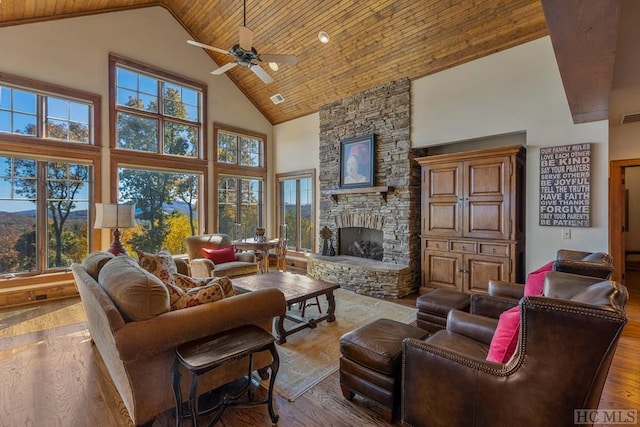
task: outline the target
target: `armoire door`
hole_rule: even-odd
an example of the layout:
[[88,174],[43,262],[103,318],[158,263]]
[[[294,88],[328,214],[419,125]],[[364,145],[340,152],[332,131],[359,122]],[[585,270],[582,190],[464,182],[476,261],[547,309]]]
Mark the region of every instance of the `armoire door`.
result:
[[464,161],[464,186],[463,209],[464,213],[463,237],[495,239],[510,239],[509,223],[510,189],[509,181],[512,168],[509,157],[487,158]]
[[463,176],[462,162],[452,162],[422,168],[423,191],[422,196],[422,233],[434,236],[447,236],[458,237],[462,236],[462,226]]

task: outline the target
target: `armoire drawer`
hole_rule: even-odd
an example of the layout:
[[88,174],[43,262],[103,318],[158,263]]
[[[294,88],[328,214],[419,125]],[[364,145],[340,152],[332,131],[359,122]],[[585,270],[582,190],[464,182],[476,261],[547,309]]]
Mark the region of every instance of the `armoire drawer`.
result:
[[449,241],[445,239],[424,239],[425,243],[424,245],[424,249],[435,250],[448,251],[449,249]]
[[476,253],[477,242],[463,241],[450,241],[450,251],[454,252],[467,253]]
[[493,255],[503,257],[509,256],[509,245],[507,244],[478,242],[479,248],[478,253],[485,255]]

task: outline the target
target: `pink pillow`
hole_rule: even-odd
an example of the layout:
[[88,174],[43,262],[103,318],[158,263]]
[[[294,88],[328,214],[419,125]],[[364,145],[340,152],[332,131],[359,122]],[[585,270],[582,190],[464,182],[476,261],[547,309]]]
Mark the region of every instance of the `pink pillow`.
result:
[[491,342],[488,355],[486,360],[491,362],[504,363],[508,361],[514,353],[517,345],[520,320],[520,307],[516,306],[502,313],[499,318],[497,327]]
[[524,296],[535,296],[542,295],[543,291],[544,284],[544,280],[546,273],[552,270],[553,264],[553,260],[538,269],[530,273],[527,277],[524,290]]
[[235,250],[233,246],[229,246],[221,249],[216,249],[202,248],[202,252],[205,258],[209,259],[215,264],[219,264],[223,263],[236,261]]

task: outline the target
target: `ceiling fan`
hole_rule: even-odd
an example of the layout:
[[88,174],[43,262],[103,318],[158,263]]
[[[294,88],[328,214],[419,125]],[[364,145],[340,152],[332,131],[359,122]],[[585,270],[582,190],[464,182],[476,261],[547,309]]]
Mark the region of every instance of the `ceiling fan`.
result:
[[238,65],[244,66],[248,68],[253,72],[266,84],[273,82],[273,78],[259,65],[259,62],[293,64],[297,63],[297,59],[295,55],[279,54],[259,54],[252,45],[254,38],[254,34],[252,30],[246,27],[246,1],[243,1],[243,26],[239,26],[239,42],[233,46],[229,51],[191,40],[187,40],[188,44],[231,56],[236,59],[212,71],[211,74],[218,75],[222,74]]

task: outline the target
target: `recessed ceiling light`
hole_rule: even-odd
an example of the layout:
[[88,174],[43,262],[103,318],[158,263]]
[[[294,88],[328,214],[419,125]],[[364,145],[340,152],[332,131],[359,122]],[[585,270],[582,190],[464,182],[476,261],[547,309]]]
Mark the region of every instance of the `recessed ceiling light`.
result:
[[321,40],[319,41],[325,44],[329,42],[329,34],[324,31],[320,31],[318,35],[318,39]]
[[274,71],[278,71],[279,68],[277,63],[271,62],[268,63],[268,64],[270,68]]

